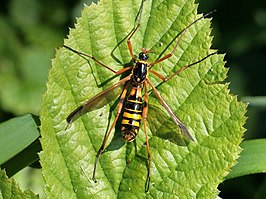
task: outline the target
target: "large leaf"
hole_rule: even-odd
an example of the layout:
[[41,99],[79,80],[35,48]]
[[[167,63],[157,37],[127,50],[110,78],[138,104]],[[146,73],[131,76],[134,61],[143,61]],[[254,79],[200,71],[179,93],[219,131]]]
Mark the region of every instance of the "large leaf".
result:
[[[187,126],[196,141],[191,142],[183,136],[178,128],[171,120],[152,93],[149,98],[150,105],[149,120],[149,131],[152,160],[151,169],[151,184],[149,192],[145,193],[145,184],[147,172],[145,138],[144,131],[140,130],[137,140],[137,155],[132,143],[123,144],[120,134],[120,124],[116,125],[115,136],[110,138],[107,144],[107,149],[100,159],[96,175],[98,182],[94,183],[91,179],[96,154],[103,140],[104,136],[115,116],[117,100],[109,100],[106,106],[89,112],[76,121],[66,130],[66,118],[71,111],[99,92],[118,81],[119,77],[112,78],[114,74],[91,60],[87,60],[68,50],[62,48],[57,51],[49,77],[46,93],[43,98],[41,114],[42,147],[43,151],[40,155],[43,172],[47,184],[46,191],[48,198],[142,198],[146,197],[157,198],[215,198],[218,194],[217,186],[221,183],[234,164],[241,150],[239,146],[244,132],[245,113],[246,105],[238,102],[235,96],[229,94],[228,85],[223,83],[227,71],[224,67],[223,55],[214,55],[184,71],[163,85],[159,79],[150,75],[150,79],[173,110]],[[125,40],[136,24],[135,20],[140,6],[140,1],[118,1],[102,0],[96,5],[86,6],[74,29],[71,29],[65,44],[77,50],[94,56],[102,62],[116,70],[130,64],[131,60]],[[192,0],[163,0],[159,1],[145,1],[141,26],[132,39],[134,53],[138,54],[141,47],[154,50],[150,55],[152,61],[170,52],[175,44],[175,38],[178,33],[201,15],[196,14],[197,7]],[[183,66],[201,59],[211,52],[210,19],[203,19],[189,28],[174,54],[171,58],[152,68],[166,77]]]

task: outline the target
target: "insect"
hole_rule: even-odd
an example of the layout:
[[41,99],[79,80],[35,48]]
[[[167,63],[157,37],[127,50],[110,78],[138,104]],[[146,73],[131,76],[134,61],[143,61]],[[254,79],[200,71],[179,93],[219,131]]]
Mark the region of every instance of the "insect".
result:
[[[166,77],[151,69],[156,64],[160,63],[169,58],[174,54],[182,38],[188,29],[195,23],[211,14],[212,12],[208,13],[197,19],[180,32],[177,38],[177,40],[171,52],[153,62],[149,62],[149,53],[153,51],[142,48],[137,58],[135,58],[133,51],[131,40],[134,35],[141,25],[143,5],[144,5],[144,0],[143,0],[140,7],[139,13],[137,17],[137,24],[127,38],[127,46],[133,62],[133,66],[126,67],[118,71],[113,70],[112,68],[106,65],[96,58],[87,54],[76,50],[64,45],[65,48],[79,55],[84,56],[94,61],[99,65],[104,67],[116,75],[120,75],[130,71],[130,74],[119,81],[110,87],[94,96],[69,114],[66,120],[69,126],[71,124],[82,115],[90,111],[117,87],[124,86],[120,97],[115,118],[106,134],[101,146],[97,153],[93,173],[93,179],[96,183],[96,169],[100,158],[106,146],[107,141],[121,114],[122,117],[121,124],[121,131],[123,139],[127,142],[131,142],[135,140],[139,131],[141,122],[143,121],[146,139],[147,157],[147,175],[145,187],[145,191],[149,191],[150,177],[151,157],[148,136],[147,127],[148,103],[149,94],[148,93],[148,87],[150,87],[155,96],[166,110],[175,123],[188,138],[193,141],[193,138],[186,127],[172,110],[165,100],[164,100],[159,92],[151,82],[148,75],[150,73],[156,76],[164,82],[168,81],[182,71],[192,66],[201,62],[216,53],[216,52],[210,54],[200,60],[182,67],[177,71],[167,77]],[[142,93],[144,90],[144,96]]]

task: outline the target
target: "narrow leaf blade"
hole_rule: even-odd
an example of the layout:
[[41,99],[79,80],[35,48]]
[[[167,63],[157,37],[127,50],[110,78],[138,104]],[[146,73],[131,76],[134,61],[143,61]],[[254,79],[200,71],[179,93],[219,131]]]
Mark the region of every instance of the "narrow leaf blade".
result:
[[245,141],[240,145],[243,149],[238,160],[238,164],[235,165],[232,169],[232,170],[226,178],[226,179],[230,179],[243,176],[246,175],[258,173],[265,173],[266,171],[266,139],[254,139],[256,140],[251,140]]
[[39,135],[38,127],[33,115],[29,114],[27,114],[22,116],[14,118],[0,124],[0,138],[1,136],[0,143],[1,148],[0,159],[0,165],[3,165],[2,164],[16,155],[26,148],[38,138],[40,134]]

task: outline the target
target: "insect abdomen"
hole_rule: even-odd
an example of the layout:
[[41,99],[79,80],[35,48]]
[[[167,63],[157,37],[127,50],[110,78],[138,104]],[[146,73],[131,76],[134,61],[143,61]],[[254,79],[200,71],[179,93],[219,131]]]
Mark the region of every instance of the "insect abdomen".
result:
[[133,141],[136,137],[139,131],[140,125],[142,118],[142,112],[143,108],[142,101],[142,93],[141,95],[142,86],[140,85],[135,86],[133,85],[130,93],[127,99],[124,110],[122,121],[122,125],[121,129],[123,136],[124,140],[129,142]]

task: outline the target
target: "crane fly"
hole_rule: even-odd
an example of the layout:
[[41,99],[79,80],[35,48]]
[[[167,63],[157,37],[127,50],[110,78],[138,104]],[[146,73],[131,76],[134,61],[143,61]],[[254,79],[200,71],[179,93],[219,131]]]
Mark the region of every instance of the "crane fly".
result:
[[[160,58],[153,62],[148,62],[149,54],[153,50],[148,50],[142,47],[137,59],[135,57],[133,51],[131,40],[134,35],[141,25],[142,13],[144,0],[143,0],[140,7],[137,24],[127,38],[127,46],[134,66],[126,67],[118,71],[113,70],[112,68],[106,65],[93,56],[87,54],[76,50],[68,46],[63,45],[65,48],[79,55],[84,56],[94,61],[99,65],[107,69],[116,75],[120,75],[130,71],[130,74],[108,88],[99,93],[71,112],[66,119],[68,126],[82,115],[90,111],[101,102],[112,92],[118,87],[123,86],[123,89],[117,106],[117,110],[115,118],[106,134],[101,146],[97,153],[93,173],[93,179],[96,183],[96,169],[100,158],[106,146],[107,141],[121,114],[122,114],[121,131],[123,139],[127,142],[131,142],[135,140],[139,131],[141,122],[143,121],[146,140],[147,158],[147,175],[145,187],[145,191],[149,191],[151,158],[146,122],[148,111],[148,87],[150,87],[155,96],[166,110],[174,122],[191,141],[195,141],[185,125],[172,110],[165,100],[164,100],[159,92],[151,82],[148,76],[148,72],[156,76],[164,82],[168,81],[182,71],[192,66],[201,62],[217,52],[209,54],[205,57],[193,63],[184,66],[169,76],[165,77],[157,72],[151,69],[156,64],[160,63],[169,58],[174,54],[182,38],[188,29],[194,24],[200,20],[210,15],[213,11],[206,14],[197,19],[181,31],[178,36],[174,47],[170,53]],[[144,95],[141,93],[144,89]]]

